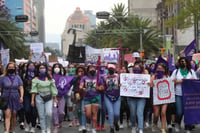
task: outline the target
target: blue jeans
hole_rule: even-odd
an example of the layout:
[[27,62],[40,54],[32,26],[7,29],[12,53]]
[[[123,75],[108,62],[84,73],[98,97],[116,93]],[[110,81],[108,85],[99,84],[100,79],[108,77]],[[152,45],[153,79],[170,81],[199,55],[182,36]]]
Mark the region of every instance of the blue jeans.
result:
[[84,101],[83,99],[82,99],[77,102],[78,110],[77,108],[78,118],[79,122],[81,126],[85,126],[86,124],[86,118],[85,114]]
[[36,95],[35,100],[36,105],[38,112],[40,120],[41,128],[42,130],[51,129],[52,117],[53,103],[53,99],[45,103],[44,102],[42,98],[41,99],[40,95]]
[[109,122],[110,126],[113,126],[115,121],[115,123],[118,123],[119,118],[120,114],[120,108],[121,102],[121,98],[119,97],[117,101],[113,102],[112,102],[108,99],[106,95],[104,97],[104,101],[107,109],[109,118]]
[[182,96],[177,96],[176,94],[175,98],[176,102],[176,124],[177,122],[180,126],[181,122],[183,115],[183,109]]
[[132,123],[132,127],[136,127],[136,116],[137,114],[138,124],[138,128],[141,130],[143,130],[144,114],[144,108],[146,103],[146,99],[144,98],[128,98],[127,101],[128,99],[128,103],[130,111],[130,119]]

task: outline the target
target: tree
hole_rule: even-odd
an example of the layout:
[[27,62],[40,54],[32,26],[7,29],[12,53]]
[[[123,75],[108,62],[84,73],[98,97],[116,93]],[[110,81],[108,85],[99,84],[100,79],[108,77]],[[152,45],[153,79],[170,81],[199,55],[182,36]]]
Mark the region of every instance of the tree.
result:
[[[145,52],[146,55],[155,54],[156,54],[160,47],[161,47],[161,43],[162,41],[158,38],[159,32],[156,27],[150,26],[151,20],[149,19],[144,19],[138,16],[129,16],[126,8],[124,4],[120,3],[113,6],[115,7],[110,10],[112,10],[111,15],[113,16],[104,21],[102,21],[98,24],[96,29],[90,32],[86,38],[86,39],[85,43],[94,47],[100,48],[107,47],[119,47],[118,40],[120,37],[122,41],[122,47],[128,47],[130,52],[134,51],[138,51],[140,46],[140,32],[146,30],[142,34],[143,43]],[[113,31],[111,32],[115,34],[96,34],[95,30],[100,30]]]
[[2,44],[5,49],[9,48],[10,50],[10,56],[11,60],[15,60],[13,59],[18,58],[28,57],[29,53],[29,51],[28,47],[24,45],[24,40],[25,42],[24,35],[22,29],[18,28],[15,24],[16,23],[12,22],[11,17],[9,13],[9,10],[4,6],[0,6],[0,18],[2,18],[2,20],[0,20],[0,40],[1,46]]
[[174,15],[175,16],[170,17],[166,24],[168,28],[169,27],[174,26],[174,25],[178,25],[177,29],[184,29],[189,27],[194,26],[194,32],[195,38],[198,45],[198,23],[200,20],[200,0],[167,0],[165,4],[166,4],[167,7],[169,7],[175,4],[178,5],[179,9],[179,10],[178,14]]

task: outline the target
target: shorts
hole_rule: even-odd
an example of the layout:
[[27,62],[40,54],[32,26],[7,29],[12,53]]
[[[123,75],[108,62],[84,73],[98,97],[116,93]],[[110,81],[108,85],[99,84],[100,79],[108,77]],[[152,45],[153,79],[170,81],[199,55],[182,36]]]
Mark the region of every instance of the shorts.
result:
[[84,105],[97,104],[101,105],[99,104],[101,104],[101,99],[99,94],[98,96],[94,97],[96,98],[90,99],[86,97],[83,98],[84,101]]

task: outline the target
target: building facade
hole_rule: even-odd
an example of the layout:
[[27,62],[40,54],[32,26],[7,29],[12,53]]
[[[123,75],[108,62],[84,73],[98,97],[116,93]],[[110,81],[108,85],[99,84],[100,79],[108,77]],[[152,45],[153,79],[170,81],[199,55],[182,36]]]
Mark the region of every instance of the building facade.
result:
[[150,24],[155,25],[157,24],[157,10],[156,12],[157,4],[158,4],[160,0],[147,0],[149,1],[145,0],[128,0],[128,6],[129,14],[132,15],[137,15],[144,18],[148,18],[152,20],[152,23]]
[[77,7],[73,14],[68,17],[70,18],[68,18],[63,32],[61,36],[61,49],[64,56],[67,56],[68,54],[69,49],[69,45],[71,45],[73,41],[74,37],[74,35],[70,32],[69,34],[69,29],[75,29],[76,31],[76,36],[75,45],[77,46],[81,46],[83,44],[85,36],[87,35],[86,33],[91,30],[91,23],[89,17],[81,11],[79,7]]

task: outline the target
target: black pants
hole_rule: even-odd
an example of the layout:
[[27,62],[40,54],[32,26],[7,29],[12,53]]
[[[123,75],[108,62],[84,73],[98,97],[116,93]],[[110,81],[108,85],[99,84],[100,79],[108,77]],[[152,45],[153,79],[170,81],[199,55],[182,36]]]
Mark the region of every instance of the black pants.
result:
[[126,113],[127,122],[129,120],[130,114],[129,105],[128,107],[127,98],[125,97],[120,97],[122,98],[121,102],[120,113],[120,124],[123,124],[124,113]]

